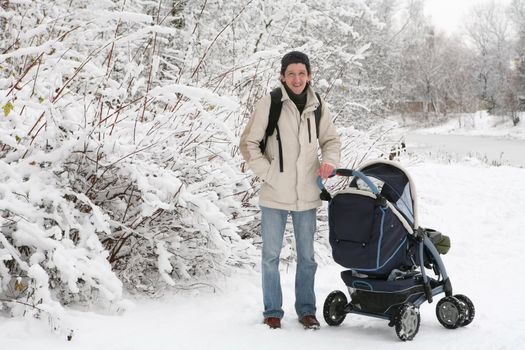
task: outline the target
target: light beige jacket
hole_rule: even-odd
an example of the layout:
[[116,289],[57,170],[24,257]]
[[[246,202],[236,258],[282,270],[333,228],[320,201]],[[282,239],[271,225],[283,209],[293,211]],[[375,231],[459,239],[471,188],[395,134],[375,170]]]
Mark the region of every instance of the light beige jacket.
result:
[[283,157],[283,173],[279,168],[279,152],[276,131],[268,139],[265,154],[260,153],[259,143],[264,137],[269,118],[269,112],[271,101],[271,95],[265,96],[257,103],[249,121],[241,136],[240,143],[240,150],[248,166],[262,181],[259,199],[259,206],[295,211],[302,211],[319,207],[322,203],[319,197],[320,191],[316,184],[316,180],[319,173],[320,162],[318,149],[320,146],[322,162],[327,163],[335,167],[339,164],[341,143],[325,102],[322,102],[322,114],[319,127],[319,138],[317,138],[314,111],[319,103],[316,95],[310,86],[307,91],[307,103],[301,115],[293,101],[289,97],[282,83],[282,108],[280,117],[278,122],[281,138]]

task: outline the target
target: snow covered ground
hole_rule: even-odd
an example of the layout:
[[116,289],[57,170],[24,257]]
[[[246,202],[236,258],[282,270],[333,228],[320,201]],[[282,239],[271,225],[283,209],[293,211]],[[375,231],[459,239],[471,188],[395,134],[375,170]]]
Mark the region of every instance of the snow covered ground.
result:
[[469,295],[476,307],[476,316],[472,324],[464,328],[449,331],[441,326],[435,316],[435,306],[441,295],[431,304],[426,303],[421,306],[421,327],[413,342],[400,342],[387,321],[349,314],[340,327],[328,327],[322,318],[322,305],[326,296],[335,289],[347,291],[339,276],[341,268],[321,255],[318,260],[328,262],[319,265],[316,283],[318,314],[323,328],[317,331],[305,331],[297,321],[293,308],[294,265],[282,266],[282,276],[285,315],[282,330],[271,330],[262,324],[260,280],[258,271],[244,271],[218,282],[216,291],[204,290],[166,296],[157,300],[132,298],[135,307],[121,315],[107,315],[99,313],[68,310],[65,322],[74,329],[74,337],[69,343],[63,334],[52,334],[47,323],[40,320],[19,318],[13,319],[0,318],[0,348],[63,349],[135,350],[143,349],[298,349],[302,347],[312,349],[386,349],[519,349],[525,341],[525,306],[522,295],[524,287],[525,263],[522,250],[525,245],[523,206],[525,195],[525,169],[511,166],[492,167],[476,161],[445,164],[426,159],[423,163],[408,161],[403,163],[415,182],[418,195],[420,225],[439,230],[452,238],[452,249],[443,257],[455,292]]

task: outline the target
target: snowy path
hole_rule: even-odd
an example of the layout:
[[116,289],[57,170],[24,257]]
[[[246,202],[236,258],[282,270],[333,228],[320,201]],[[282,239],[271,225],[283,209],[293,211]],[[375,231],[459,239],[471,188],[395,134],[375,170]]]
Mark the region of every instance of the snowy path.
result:
[[[393,329],[388,327],[386,321],[349,314],[341,327],[328,327],[322,319],[322,328],[318,331],[304,331],[298,323],[293,311],[293,266],[282,273],[286,312],[282,330],[268,330],[261,322],[259,275],[255,272],[244,272],[222,283],[221,289],[215,294],[204,292],[192,295],[176,295],[157,300],[135,301],[136,307],[122,316],[108,316],[92,313],[69,311],[70,320],[76,330],[71,343],[50,333],[44,321],[0,318],[0,349],[23,348],[39,349],[112,350],[158,349],[298,349],[302,347],[312,349],[476,349],[521,349],[525,340],[525,308],[522,295],[525,273],[523,248],[525,244],[525,223],[523,204],[525,197],[525,169],[506,167],[492,168],[463,165],[442,165],[426,163],[408,167],[418,191],[420,223],[424,226],[436,228],[452,238],[452,249],[444,258],[455,292],[465,294],[473,300],[477,311],[475,321],[465,329],[447,330],[440,325],[435,316],[435,303],[421,306],[421,328],[414,341],[405,343],[399,341]],[[318,316],[322,318],[322,305],[327,294],[335,289],[345,290],[339,275],[340,268],[334,264],[319,266],[317,278]]]

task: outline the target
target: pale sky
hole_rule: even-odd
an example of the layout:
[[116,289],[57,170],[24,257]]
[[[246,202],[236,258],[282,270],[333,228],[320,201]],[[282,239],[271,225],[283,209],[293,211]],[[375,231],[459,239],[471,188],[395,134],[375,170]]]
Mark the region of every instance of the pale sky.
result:
[[[468,16],[468,11],[474,4],[485,3],[491,0],[426,0],[425,11],[426,15],[430,16],[437,29],[445,31],[449,33],[453,32],[458,29],[461,20],[464,14]],[[511,0],[493,0],[497,3],[508,4]]]

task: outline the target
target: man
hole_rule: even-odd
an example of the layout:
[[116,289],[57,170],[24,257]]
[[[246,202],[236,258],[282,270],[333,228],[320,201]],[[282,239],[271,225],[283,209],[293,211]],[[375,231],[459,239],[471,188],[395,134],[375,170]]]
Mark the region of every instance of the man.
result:
[[[262,150],[259,143],[265,139],[265,132],[268,124],[271,101],[271,95],[264,96],[257,104],[251,118],[241,136],[240,150],[249,167],[262,181],[259,199],[261,209],[262,261],[262,282],[264,309],[264,323],[271,328],[280,328],[283,315],[279,267],[279,260],[288,213],[292,216],[297,254],[297,267],[295,279],[295,308],[300,322],[307,329],[319,329],[319,323],[316,317],[316,303],[314,289],[314,280],[317,267],[314,257],[313,243],[316,226],[316,208],[321,206],[316,180],[318,175],[326,179],[338,164],[340,157],[340,140],[325,103],[319,100],[311,85],[311,69],[308,56],[302,52],[292,51],[283,56],[281,62],[280,83],[282,107],[275,132],[267,138],[266,145]],[[318,127],[318,136],[315,118],[315,111],[318,106],[322,109]],[[321,150],[322,162],[320,163],[318,155],[318,143]],[[280,153],[277,135],[279,134],[281,149]]]

